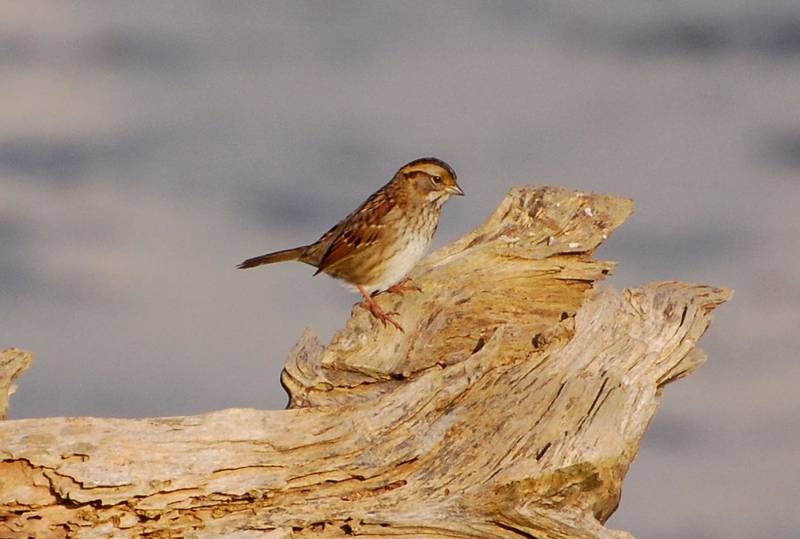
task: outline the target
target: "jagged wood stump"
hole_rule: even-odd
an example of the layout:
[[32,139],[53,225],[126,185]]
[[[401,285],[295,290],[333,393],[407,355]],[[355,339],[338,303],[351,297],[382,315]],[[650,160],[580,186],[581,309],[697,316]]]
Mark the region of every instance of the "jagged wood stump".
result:
[[711,311],[731,295],[726,289],[672,282],[653,283],[621,293],[594,285],[612,270],[612,264],[592,259],[591,253],[633,210],[628,199],[547,187],[514,189],[491,218],[474,232],[429,256],[411,275],[424,292],[379,296],[383,309],[397,312],[405,333],[381,326],[362,309],[355,309],[346,327],[325,348],[307,331],[288,358],[282,381],[290,396],[290,409],[283,411],[232,409],[198,416],[148,419],[55,418],[0,422],[0,537],[293,537],[380,536],[450,538],[622,538],[630,535],[602,526],[619,503],[622,481],[658,405],[662,386],[693,371],[706,357],[695,345],[710,323]]

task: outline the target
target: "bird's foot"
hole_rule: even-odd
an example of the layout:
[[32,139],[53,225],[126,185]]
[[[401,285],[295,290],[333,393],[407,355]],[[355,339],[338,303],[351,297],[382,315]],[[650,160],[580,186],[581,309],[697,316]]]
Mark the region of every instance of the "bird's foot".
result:
[[409,278],[405,278],[399,282],[387,288],[386,292],[390,293],[394,293],[403,294],[408,291],[422,292],[422,289]]
[[404,333],[402,326],[389,315],[396,315],[396,312],[387,313],[370,297],[365,297],[364,301],[357,305],[366,309],[385,326],[389,323],[398,329],[402,333]]

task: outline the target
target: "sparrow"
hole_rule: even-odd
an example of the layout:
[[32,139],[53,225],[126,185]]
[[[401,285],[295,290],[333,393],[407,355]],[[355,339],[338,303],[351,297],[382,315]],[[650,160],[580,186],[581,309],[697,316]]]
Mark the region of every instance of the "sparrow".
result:
[[403,327],[380,308],[373,298],[380,292],[402,293],[410,289],[422,291],[405,277],[428,249],[439,223],[443,204],[453,195],[464,196],[452,167],[440,159],[429,157],[414,160],[400,168],[389,182],[379,189],[355,210],[311,244],[278,251],[245,260],[236,267],[244,269],[285,261],[299,261],[318,268],[315,274],[325,273],[357,290],[364,298],[360,304],[385,326],[390,323],[403,333]]

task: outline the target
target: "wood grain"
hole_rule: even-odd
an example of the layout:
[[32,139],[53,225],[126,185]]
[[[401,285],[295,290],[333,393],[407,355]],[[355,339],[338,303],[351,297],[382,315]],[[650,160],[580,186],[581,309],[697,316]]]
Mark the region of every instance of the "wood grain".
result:
[[406,333],[385,328],[360,308],[325,347],[307,330],[287,360],[282,381],[290,396],[290,409],[282,411],[231,409],[198,416],[148,419],[54,418],[0,422],[0,537],[280,537],[619,538],[631,536],[602,526],[619,504],[622,482],[668,383],[691,373],[706,357],[695,345],[710,323],[713,310],[731,296],[728,289],[675,282],[653,283],[620,292],[596,285],[614,266],[592,258],[592,252],[631,214],[633,204],[628,199],[549,187],[515,188],[486,223],[463,238],[427,257],[411,275],[423,291],[377,297],[385,311],[395,311]]

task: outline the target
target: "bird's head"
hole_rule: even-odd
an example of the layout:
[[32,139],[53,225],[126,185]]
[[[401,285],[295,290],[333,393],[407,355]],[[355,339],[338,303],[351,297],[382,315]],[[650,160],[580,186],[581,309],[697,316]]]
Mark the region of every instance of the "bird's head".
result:
[[458,184],[456,174],[452,167],[440,159],[429,157],[415,160],[401,167],[395,176],[395,181],[400,182],[425,200],[441,205],[452,195],[461,196],[465,194]]

